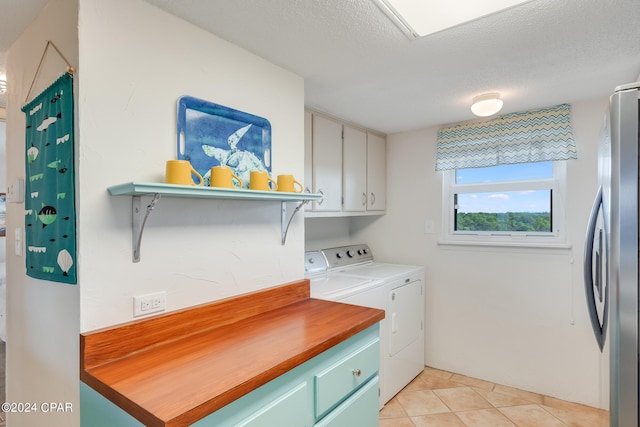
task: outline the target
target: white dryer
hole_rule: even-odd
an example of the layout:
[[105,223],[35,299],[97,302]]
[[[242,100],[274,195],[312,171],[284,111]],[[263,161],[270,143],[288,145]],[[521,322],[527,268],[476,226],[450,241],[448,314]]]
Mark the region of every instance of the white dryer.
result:
[[377,308],[385,310],[385,318],[380,325],[380,346],[381,350],[380,373],[380,408],[424,370],[424,268],[419,266],[382,263],[374,262],[370,248],[365,244],[324,249],[319,251],[305,253],[305,269],[307,277],[311,279],[311,297]]

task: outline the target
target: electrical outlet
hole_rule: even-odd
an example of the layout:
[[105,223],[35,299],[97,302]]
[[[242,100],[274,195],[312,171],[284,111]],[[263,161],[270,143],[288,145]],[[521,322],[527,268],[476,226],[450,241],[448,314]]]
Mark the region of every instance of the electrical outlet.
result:
[[166,307],[166,292],[164,291],[154,293],[136,296],[133,297],[134,305],[134,317],[137,317],[159,312],[164,311]]

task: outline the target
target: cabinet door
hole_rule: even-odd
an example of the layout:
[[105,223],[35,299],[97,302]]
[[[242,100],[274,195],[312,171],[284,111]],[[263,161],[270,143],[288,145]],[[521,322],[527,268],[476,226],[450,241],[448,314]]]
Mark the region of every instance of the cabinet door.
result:
[[343,132],[343,211],[365,211],[367,206],[367,184],[366,180],[367,168],[367,136],[365,132],[345,125]]
[[313,158],[312,162],[313,178],[313,192],[323,194],[322,201],[314,202],[313,211],[340,211],[342,199],[342,124],[337,122],[314,114],[313,118],[312,143],[313,147],[312,152]]
[[307,402],[306,383],[302,383],[284,395],[278,398],[249,417],[237,424],[238,427],[288,426],[293,427],[298,426],[303,427],[308,425]]
[[270,426],[305,427],[312,425],[314,418],[313,413],[312,390],[307,381],[303,380],[296,375],[291,375],[291,371],[283,376],[279,377],[224,407],[192,424],[191,427],[259,427]]
[[144,427],[144,425],[122,409],[83,382],[80,382],[80,417],[80,425],[83,427],[89,426],[94,427],[111,427],[115,426],[122,427]]
[[386,139],[378,135],[367,133],[367,210],[374,211],[381,211],[386,209]]
[[330,409],[371,378],[376,375],[379,370],[380,362],[380,344],[378,338],[365,346],[346,356],[315,375],[314,381],[315,385],[315,408],[317,417],[322,417]]
[[376,376],[344,402],[317,423],[316,422],[315,427],[343,427],[366,426],[378,426],[379,422],[378,405],[378,377]]
[[312,130],[312,113],[308,111],[305,111],[304,116],[304,137],[305,157],[304,187],[305,185],[304,191],[312,192],[313,183],[313,177],[312,173],[313,167],[312,143],[313,139]]

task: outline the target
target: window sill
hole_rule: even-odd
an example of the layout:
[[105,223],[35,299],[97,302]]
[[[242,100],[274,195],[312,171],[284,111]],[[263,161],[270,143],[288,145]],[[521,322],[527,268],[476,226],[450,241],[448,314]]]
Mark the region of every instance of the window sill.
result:
[[490,240],[438,240],[438,246],[459,246],[482,247],[493,247],[516,248],[529,248],[542,249],[565,250],[569,250],[572,248],[572,244],[567,242],[556,242],[512,241],[502,241]]

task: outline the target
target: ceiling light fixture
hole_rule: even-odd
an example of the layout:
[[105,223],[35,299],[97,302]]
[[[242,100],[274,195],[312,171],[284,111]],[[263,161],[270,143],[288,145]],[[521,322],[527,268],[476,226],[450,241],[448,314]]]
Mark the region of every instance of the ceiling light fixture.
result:
[[438,1],[394,0],[372,0],[376,5],[389,17],[396,26],[403,31],[408,38],[414,39],[441,31],[471,21],[497,13],[534,0],[464,0],[450,1],[442,0]]
[[5,79],[0,79],[0,94],[5,94],[7,89],[7,83]]
[[500,98],[500,93],[486,93],[474,97],[472,102],[471,109],[472,113],[478,116],[483,117],[487,117],[495,114],[499,112],[503,106],[503,102]]

